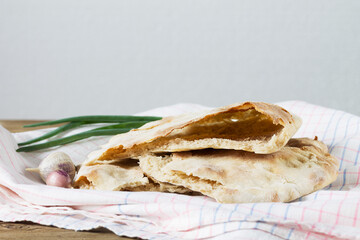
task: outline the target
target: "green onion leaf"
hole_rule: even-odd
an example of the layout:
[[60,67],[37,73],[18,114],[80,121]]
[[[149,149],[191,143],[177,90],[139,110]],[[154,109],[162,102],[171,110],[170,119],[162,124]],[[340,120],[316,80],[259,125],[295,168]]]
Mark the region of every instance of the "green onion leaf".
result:
[[27,152],[39,150],[70,143],[77,141],[94,136],[98,136],[111,135],[123,133],[130,131],[133,128],[117,128],[113,129],[109,129],[91,130],[76,134],[70,136],[55,140],[50,141],[45,143],[32,145],[20,148],[15,151],[19,152]]
[[26,125],[23,127],[31,127],[44,126],[57,124],[67,122],[77,122],[98,123],[115,123],[137,121],[151,121],[160,120],[161,118],[162,117],[145,116],[141,116],[119,115],[91,115],[89,116],[82,116],[67,118],[57,120],[38,123],[34,124]]
[[85,124],[85,122],[71,122],[67,124],[59,127],[39,137],[35,138],[34,139],[19,143],[17,144],[20,146],[26,145],[43,140],[51,137],[55,135],[65,131],[68,130],[75,128],[81,125]]

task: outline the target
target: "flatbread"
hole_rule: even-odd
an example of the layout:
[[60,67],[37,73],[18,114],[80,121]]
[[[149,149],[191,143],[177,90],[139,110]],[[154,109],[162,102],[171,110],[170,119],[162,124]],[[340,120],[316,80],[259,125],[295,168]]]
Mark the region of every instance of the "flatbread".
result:
[[133,130],[127,133],[114,136],[111,140],[100,149],[89,154],[88,158],[83,164],[88,166],[106,162],[108,163],[117,161],[128,158],[136,158],[141,155],[148,152],[156,153],[159,152],[179,152],[198,149],[214,148],[215,149],[231,149],[248,151],[263,154],[275,152],[282,148],[295,133],[301,124],[300,118],[292,115],[284,109],[276,105],[258,102],[246,102],[196,113],[193,113],[170,117],[163,118],[162,120],[151,122],[138,129]]
[[150,176],[160,182],[166,182],[188,188],[194,191],[198,191],[208,196],[215,198],[218,202],[225,203],[275,202],[288,202],[327,186],[336,179],[338,173],[339,161],[328,153],[326,145],[321,142],[305,138],[291,139],[287,145],[279,151],[271,154],[257,154],[243,151],[227,150],[216,150],[212,149],[156,155],[152,154],[140,157],[140,166],[146,175]]
[[77,179],[73,184],[75,188],[99,190],[118,191],[153,191],[177,193],[191,193],[192,191],[181,186],[178,186],[167,183],[161,183],[145,176],[143,172],[139,166],[137,161],[133,159],[127,159],[115,164],[105,164],[90,166],[81,166],[77,175]]

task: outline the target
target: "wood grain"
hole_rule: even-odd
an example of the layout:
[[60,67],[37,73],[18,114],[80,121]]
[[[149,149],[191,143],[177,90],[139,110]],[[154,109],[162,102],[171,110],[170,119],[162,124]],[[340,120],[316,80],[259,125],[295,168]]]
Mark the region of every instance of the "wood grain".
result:
[[[41,122],[43,121],[35,120],[0,120],[0,124],[11,132],[20,132],[29,131],[33,130],[47,128],[45,127],[40,127],[28,128],[24,128],[23,125],[32,124]],[[49,126],[49,127],[60,126],[58,125],[51,125],[53,126]]]
[[46,226],[41,225],[29,222],[18,222],[14,223],[4,222],[0,222],[0,239],[33,240],[63,239],[83,240],[98,239],[106,240],[123,239],[127,239],[129,238],[119,237],[111,232],[103,228],[97,230],[91,231],[85,231],[77,232],[70,230],[62,229],[54,227]]
[[[21,222],[0,222],[0,239],[33,240],[63,239],[80,240],[96,239],[107,240],[128,240],[133,238],[120,237],[116,235],[110,231],[104,228],[100,228],[95,230],[89,231],[82,231],[76,232],[72,230],[62,229],[50,226],[45,226],[30,222],[23,221]],[[0,124],[7,129],[12,132],[19,132],[26,131],[43,128],[44,127],[32,128],[24,128],[21,126],[28,124],[36,123],[42,121],[30,120],[0,120]]]

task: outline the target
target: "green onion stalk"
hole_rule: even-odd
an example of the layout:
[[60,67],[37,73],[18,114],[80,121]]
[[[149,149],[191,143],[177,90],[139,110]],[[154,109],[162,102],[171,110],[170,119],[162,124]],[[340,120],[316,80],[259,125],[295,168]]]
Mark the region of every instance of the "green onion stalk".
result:
[[[41,136],[24,142],[18,143],[19,147],[16,151],[19,152],[28,152],[45,149],[70,143],[91,137],[96,136],[117,135],[115,134],[125,133],[133,129],[138,128],[149,122],[158,120],[162,117],[144,116],[134,116],[124,115],[120,116],[108,115],[94,115],[90,116],[81,116],[61,119],[52,121],[49,121],[33,124],[23,126],[27,128],[29,127],[48,126],[56,124],[67,123]],[[75,134],[65,137],[52,140],[43,143],[33,144],[50,138],[66,131],[86,125],[96,124],[98,123],[117,123],[106,126],[96,128]]]

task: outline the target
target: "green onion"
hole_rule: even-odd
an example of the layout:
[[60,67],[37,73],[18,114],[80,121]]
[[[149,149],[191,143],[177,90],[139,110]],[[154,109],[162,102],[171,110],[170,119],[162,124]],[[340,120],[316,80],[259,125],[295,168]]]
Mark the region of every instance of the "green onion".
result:
[[95,130],[91,130],[76,134],[70,136],[55,140],[51,141],[45,143],[32,145],[20,148],[15,151],[19,152],[27,152],[39,150],[70,143],[84,139],[93,136],[98,136],[111,135],[123,133],[130,131],[133,128],[119,128],[117,129],[111,129]]
[[[71,122],[67,124],[59,127],[39,137],[25,142],[19,143],[17,144],[20,146],[26,145],[43,140],[47,139],[51,137],[64,131],[72,129],[82,125],[87,124],[87,122]],[[113,125],[102,127],[96,129],[105,129],[124,128],[137,128],[147,123],[147,121],[136,121],[132,122],[129,122]]]
[[130,116],[124,115],[120,116],[114,115],[94,115],[90,116],[83,116],[67,118],[57,120],[38,123],[34,124],[26,125],[23,127],[31,127],[44,126],[57,124],[67,122],[78,122],[97,123],[117,123],[124,122],[141,121],[145,121],[149,122],[151,121],[160,120],[161,118],[162,117],[142,116]]
[[67,124],[59,127],[41,136],[28,141],[22,142],[17,144],[20,146],[26,145],[43,140],[51,137],[64,131],[72,129],[84,124],[86,123],[84,122],[71,122]]
[[105,126],[97,128],[88,131],[86,132],[97,130],[115,129],[131,129],[129,130],[140,127],[145,124],[149,122],[147,121],[134,121],[132,122],[127,122],[116,124]]
[[116,135],[114,134],[124,133],[129,131],[132,129],[137,128],[145,124],[147,122],[141,121],[137,121],[139,122],[130,122],[118,124],[102,127],[97,128],[80,133],[59,139],[40,144],[32,145],[25,147],[24,147],[17,149],[17,152],[26,152],[38,150],[65,144],[84,139],[93,136]]
[[58,139],[53,140],[43,143],[30,145],[25,147],[22,147],[16,150],[18,152],[27,152],[39,150],[70,143],[94,136],[114,135],[127,132],[134,128],[138,128],[147,123],[153,121],[162,119],[161,117],[135,116],[122,116],[100,115],[96,115],[92,116],[83,116],[67,118],[28,125],[23,126],[26,127],[31,127],[44,126],[68,122],[68,123],[53,130],[41,136],[31,140],[17,144],[20,146],[31,144],[39,141],[47,139],[56,135],[60,133],[86,124],[105,123],[118,123],[111,125],[100,127],[76,134]]

